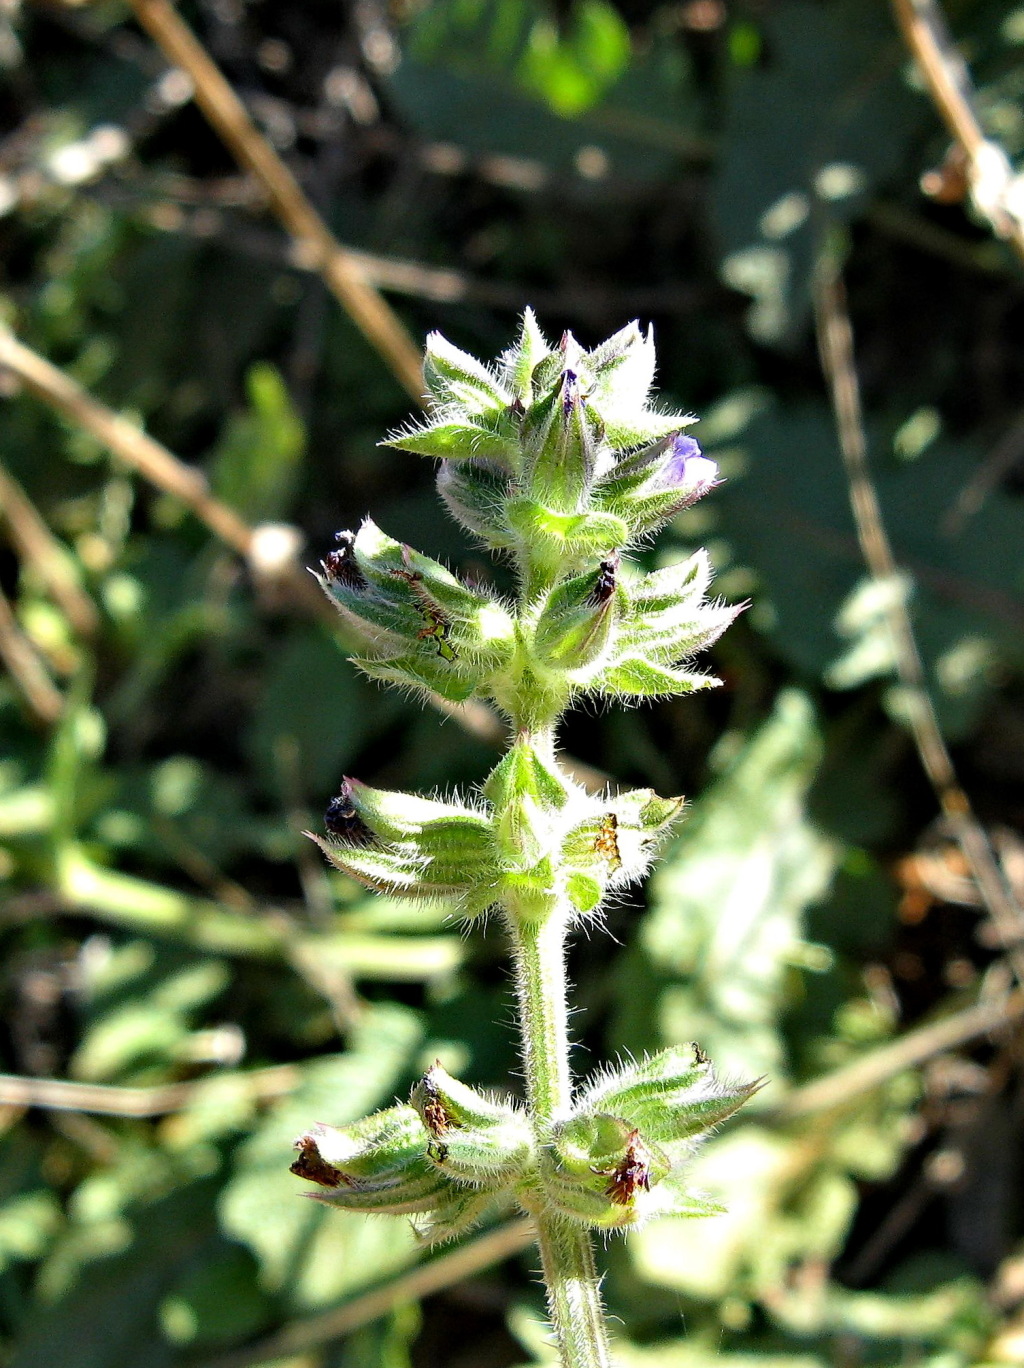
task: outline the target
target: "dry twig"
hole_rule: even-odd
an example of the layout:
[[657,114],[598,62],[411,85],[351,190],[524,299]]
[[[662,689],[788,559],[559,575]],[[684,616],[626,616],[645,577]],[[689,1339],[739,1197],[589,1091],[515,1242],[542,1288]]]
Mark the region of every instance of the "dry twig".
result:
[[1001,146],[986,138],[975,110],[972,86],[967,67],[954,45],[937,0],[892,0],[894,10],[906,43],[916,61],[943,122],[961,150],[974,206],[985,216],[997,236],[1010,242],[1018,253],[1024,258],[1024,221],[1021,214],[1021,195],[1013,193],[1013,171]]
[[978,512],[988,495],[1024,456],[1024,412],[1021,411],[973,475],[962,488],[956,500],[943,519],[942,530],[953,537],[959,533],[967,520]]
[[924,1063],[935,1056],[1016,1024],[1024,1017],[1024,990],[1018,989],[1009,995],[982,1001],[968,1008],[911,1030],[890,1044],[875,1049],[862,1058],[796,1089],[766,1114],[769,1120],[784,1122],[837,1108],[881,1086],[892,1078]]
[[58,721],[63,709],[63,697],[53,682],[44,663],[18,624],[12,607],[7,597],[0,590],[0,658],[22,694],[29,709],[41,724],[49,726]]
[[[42,1109],[134,1118],[153,1118],[181,1111],[204,1089],[208,1079],[146,1087],[126,1087],[20,1075],[0,1074],[0,1106],[37,1107]],[[212,1080],[228,1079],[243,1081],[252,1097],[260,1101],[276,1100],[294,1090],[301,1080],[301,1071],[293,1065],[282,1065],[244,1072],[240,1071],[209,1075]]]
[[202,1368],[247,1368],[251,1365],[282,1359],[329,1344],[380,1318],[397,1306],[425,1298],[457,1283],[526,1249],[537,1238],[532,1219],[521,1219],[505,1223],[448,1253],[433,1259],[329,1312],[291,1324],[260,1342],[205,1363]]
[[222,540],[245,557],[250,553],[252,530],[240,516],[212,494],[202,472],[189,467],[141,429],[95,400],[66,374],[20,342],[9,332],[0,328],[0,364],[18,377],[29,391],[47,403],[75,425],[87,431],[125,463],[163,491],[181,500]]
[[55,538],[25,491],[4,466],[0,463],[0,513],[7,525],[13,545],[24,562],[34,568],[54,600],[62,610],[75,631],[84,636],[92,636],[98,627],[98,615],[94,604],[79,582],[68,553]]
[[[946,820],[965,857],[986,910],[1009,945],[1018,940],[1024,927],[1024,916],[1004,878],[987,839],[958,780],[937,719],[904,596],[891,594],[887,614],[897,674],[908,700],[909,723],[919,756]],[[855,367],[853,337],[840,270],[828,248],[821,255],[813,284],[819,349],[835,417],[854,519],[864,561],[873,580],[891,585],[899,570],[885,530],[877,495],[869,471],[858,378]],[[1024,953],[1018,945],[1009,954],[1018,980],[1024,983]]]
[[131,0],[136,17],[172,63],[186,72],[193,84],[195,100],[235,158],[257,178],[280,221],[294,239],[299,256],[320,272],[327,285],[368,341],[376,349],[414,400],[422,401],[421,354],[397,316],[370,283],[360,262],[338,243],[285,164],[255,126],[238,96],[168,0]]

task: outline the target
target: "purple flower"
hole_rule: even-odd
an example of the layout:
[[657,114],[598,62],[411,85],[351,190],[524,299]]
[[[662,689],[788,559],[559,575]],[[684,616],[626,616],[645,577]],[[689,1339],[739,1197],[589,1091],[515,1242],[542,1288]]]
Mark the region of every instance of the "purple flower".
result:
[[660,488],[675,490],[685,501],[686,505],[695,502],[719,482],[719,471],[716,463],[703,455],[697,442],[692,438],[681,433],[673,436],[667,456],[658,474],[657,483]]

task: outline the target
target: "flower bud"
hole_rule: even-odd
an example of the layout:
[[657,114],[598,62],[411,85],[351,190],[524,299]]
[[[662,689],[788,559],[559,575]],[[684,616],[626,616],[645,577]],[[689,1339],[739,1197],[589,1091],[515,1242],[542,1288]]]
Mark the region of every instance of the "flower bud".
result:
[[532,1135],[526,1114],[510,1105],[493,1102],[450,1076],[439,1063],[435,1063],[414,1087],[410,1099],[432,1139],[428,1157],[453,1180],[496,1191],[519,1180],[525,1172],[532,1158]]
[[[523,423],[524,458],[523,487],[528,496],[543,506],[558,512],[578,513],[584,511],[597,468],[603,436],[602,424],[586,402],[586,380],[573,363],[578,346],[568,333],[563,340],[563,362],[546,391],[528,410]],[[535,381],[541,368],[534,372]]]
[[339,549],[324,560],[320,583],[339,611],[349,636],[365,654],[356,661],[367,674],[431,691],[461,702],[486,685],[489,674],[507,661],[513,648],[514,624],[508,610],[494,598],[466,586],[440,564],[387,537],[368,518],[356,536],[346,533]]
[[469,807],[376,789],[346,777],[339,795],[329,804],[324,821],[331,839],[312,836],[334,866],[370,887],[400,896],[457,901],[464,915],[474,915],[494,902],[499,871],[494,857],[490,817]]
[[431,408],[446,411],[456,407],[467,413],[484,415],[507,408],[514,398],[492,372],[475,358],[452,345],[438,331],[432,331],[426,339],[423,374]]
[[761,1081],[739,1084],[722,1082],[707,1056],[697,1044],[674,1047],[612,1070],[587,1088],[576,1103],[581,1112],[612,1111],[640,1129],[652,1140],[671,1147],[680,1142],[691,1142],[686,1149],[696,1147],[693,1142],[738,1110],[761,1086]]
[[426,1156],[429,1139],[419,1115],[409,1106],[394,1106],[340,1129],[317,1123],[295,1141],[299,1156],[290,1168],[293,1173],[318,1185],[323,1190],[313,1195],[325,1202],[351,1210],[404,1213],[428,1211],[445,1191],[446,1180]]
[[492,549],[506,549],[515,544],[515,535],[508,522],[507,505],[512,489],[508,474],[499,467],[488,462],[476,460],[458,462],[445,459],[437,470],[436,485],[442,499],[456,520],[468,531],[478,536]]
[[565,581],[552,590],[537,622],[534,638],[535,649],[545,664],[572,671],[591,665],[607,652],[611,643],[618,609],[625,601],[618,588],[618,556],[602,560],[597,570]]

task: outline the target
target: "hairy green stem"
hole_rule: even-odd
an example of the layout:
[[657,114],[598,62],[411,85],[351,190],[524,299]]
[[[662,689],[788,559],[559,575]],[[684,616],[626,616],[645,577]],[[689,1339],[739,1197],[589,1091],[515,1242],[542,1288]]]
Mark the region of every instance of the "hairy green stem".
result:
[[537,1125],[545,1125],[568,1114],[571,1096],[569,1057],[567,991],[564,944],[568,920],[561,911],[556,911],[543,923],[530,923],[511,919],[516,985],[519,1003],[526,1086],[531,1113]]
[[[571,1104],[565,940],[570,918],[566,909],[558,908],[544,921],[533,923],[510,918],[517,992],[519,1001],[526,1085],[532,1118],[540,1141],[548,1124],[568,1114]],[[564,1368],[607,1368],[612,1363],[589,1231],[544,1207],[542,1197],[535,1210],[549,1310]]]
[[589,1231],[555,1214],[546,1213],[538,1216],[538,1237],[547,1292],[549,1310],[564,1368],[611,1368],[612,1361]]

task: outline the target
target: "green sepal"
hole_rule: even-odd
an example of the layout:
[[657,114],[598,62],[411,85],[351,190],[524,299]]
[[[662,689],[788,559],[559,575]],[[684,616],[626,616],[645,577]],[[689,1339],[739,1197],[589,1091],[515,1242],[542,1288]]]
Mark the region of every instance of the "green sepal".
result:
[[630,601],[637,611],[654,614],[670,611],[682,603],[699,603],[704,599],[712,579],[712,569],[707,551],[702,548],[685,560],[664,567],[629,583],[628,590]]
[[670,669],[636,657],[628,657],[602,671],[588,682],[588,691],[606,696],[637,699],[654,698],[685,694],[720,686],[722,681],[716,677],[679,669]]
[[641,611],[632,613],[623,624],[620,639],[623,652],[643,659],[652,664],[669,666],[690,658],[714,644],[743,609],[744,605],[712,604],[688,607],[684,605],[678,611],[647,615]]
[[558,828],[552,819],[568,802],[572,789],[570,783],[558,769],[544,761],[529,742],[520,742],[512,747],[490,774],[482,792],[495,811],[494,837],[502,862],[508,869],[528,871],[553,850]]
[[493,866],[482,863],[475,865],[456,859],[426,857],[419,853],[412,842],[387,848],[370,845],[352,845],[323,838],[315,833],[306,833],[321,849],[333,866],[368,887],[391,896],[456,902],[465,915],[473,915],[496,901],[499,873]]
[[736,1112],[761,1086],[761,1080],[743,1084],[722,1082],[706,1054],[695,1044],[670,1048],[616,1068],[588,1085],[579,1096],[573,1109],[585,1114],[611,1112],[626,1119],[653,1141],[671,1146],[700,1137]]
[[317,1184],[318,1191],[311,1195],[330,1205],[367,1212],[414,1213],[429,1210],[442,1196],[448,1183],[427,1158],[428,1135],[418,1114],[410,1106],[395,1106],[340,1129],[317,1123],[294,1143],[300,1155],[290,1168],[293,1173]]
[[441,462],[436,478],[436,486],[441,497],[454,518],[468,531],[478,536],[492,549],[507,549],[515,544],[515,535],[508,524],[507,505],[512,489],[508,475],[499,467],[483,461],[446,461]]
[[715,641],[742,610],[743,605],[726,605],[720,602],[708,602],[705,597],[712,575],[707,553],[701,550],[687,560],[664,568],[625,585],[625,594],[628,605],[623,615],[621,638],[624,650],[654,663],[670,665],[689,658]]
[[564,881],[566,895],[577,913],[586,914],[597,910],[604,895],[604,885],[600,880],[588,874],[575,871],[568,874]]
[[439,1063],[435,1063],[413,1088],[409,1101],[420,1116],[431,1138],[428,1156],[434,1164],[455,1181],[497,1192],[521,1179],[532,1163],[533,1139],[528,1117],[525,1112],[509,1104],[492,1101],[448,1074]]
[[655,374],[656,360],[652,328],[642,334],[637,322],[633,321],[583,357],[582,362],[592,378],[589,388],[589,399],[601,417],[609,434],[609,439],[617,448],[634,443],[622,440],[626,428],[644,417],[648,398]]
[[483,797],[496,808],[507,804],[517,795],[526,795],[544,810],[556,811],[565,807],[576,788],[561,769],[541,757],[534,746],[526,740],[515,744],[490,773],[483,787]]
[[423,366],[423,375],[431,408],[447,412],[454,406],[469,414],[486,414],[509,407],[513,397],[490,370],[475,358],[451,344],[436,330],[427,336]]
[[[357,535],[354,548],[358,565],[369,582],[381,594],[398,602],[431,607],[444,615],[463,650],[474,649],[482,652],[508,650],[513,634],[512,617],[506,608],[491,596],[466,585],[442,564],[389,537],[370,519],[365,519]],[[480,633],[481,641],[474,641],[474,633]]]
[[626,596],[615,580],[616,561],[603,561],[598,569],[563,581],[550,592],[534,628],[534,648],[545,665],[573,671],[592,666],[613,647],[617,618],[628,606]]
[[588,818],[571,829],[564,839],[562,854],[565,865],[597,881],[603,892],[619,888],[642,877],[649,867],[658,847],[682,813],[684,802],[682,798],[662,799],[650,789],[627,791],[598,805]]
[[521,450],[518,424],[509,410],[480,418],[442,416],[433,421],[393,433],[382,445],[432,458],[454,460],[486,459],[500,463],[511,471],[516,469]]
[[435,1245],[451,1241],[460,1237],[477,1225],[488,1211],[498,1205],[495,1194],[451,1183],[426,1216],[415,1221],[413,1227],[417,1237],[424,1245]]
[[423,856],[435,857],[448,856],[455,862],[464,861],[473,866],[488,862],[491,857],[491,816],[462,804],[427,798],[420,795],[375,788],[358,780],[345,779],[345,796],[358,816],[375,838],[384,842],[413,841]]
[[682,502],[677,491],[661,489],[640,496],[617,497],[605,490],[595,491],[594,506],[606,514],[617,517],[626,522],[630,530],[630,539],[642,538],[660,529],[680,511]]
[[506,870],[500,875],[498,900],[508,913],[522,923],[531,924],[540,924],[556,911],[559,901],[556,879],[556,867],[551,857],[545,856],[536,862],[531,868]]
[[605,557],[624,547],[631,537],[630,525],[620,517],[598,511],[591,511],[578,514],[559,512],[526,497],[515,497],[507,504],[507,516],[520,544],[533,550],[539,544],[550,549],[556,556],[598,559]]
[[545,357],[552,355],[551,348],[541,333],[533,310],[528,307],[523,312],[519,334],[514,345],[500,356],[499,368],[507,387],[525,408],[534,401],[533,378],[537,368]]
[[549,1144],[541,1151],[540,1180],[549,1203],[568,1216],[591,1227],[610,1229],[632,1226],[661,1207],[658,1187],[670,1172],[671,1162],[663,1150],[622,1118],[609,1113],[595,1113],[575,1117],[554,1127]]
[[615,414],[606,418],[605,440],[615,451],[624,451],[642,444],[658,441],[678,432],[695,421],[692,414],[677,412],[664,413],[650,408],[640,412]]
[[330,589],[321,581],[339,615],[341,626],[340,634],[349,653],[370,652],[385,658],[399,654],[408,648],[410,641],[417,642],[420,619],[408,605],[399,605],[382,599],[371,593],[364,594],[358,601],[347,591]]
[[470,667],[453,669],[418,656],[397,656],[380,660],[369,659],[352,656],[350,662],[368,676],[381,682],[440,696],[450,702],[461,703],[472,697],[479,687],[478,674]]

